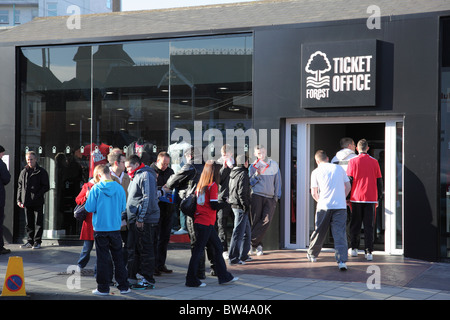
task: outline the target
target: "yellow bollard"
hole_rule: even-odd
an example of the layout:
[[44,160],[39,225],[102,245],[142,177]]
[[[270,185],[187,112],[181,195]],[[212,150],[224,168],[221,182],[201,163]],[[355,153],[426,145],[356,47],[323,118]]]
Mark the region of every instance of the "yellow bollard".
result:
[[1,296],[26,296],[23,263],[22,257],[15,256],[9,258],[4,284]]

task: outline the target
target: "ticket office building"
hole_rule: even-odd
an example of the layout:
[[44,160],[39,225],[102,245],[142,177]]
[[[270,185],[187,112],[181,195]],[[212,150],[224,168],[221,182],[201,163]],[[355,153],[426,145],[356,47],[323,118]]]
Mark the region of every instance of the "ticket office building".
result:
[[[368,139],[372,156],[379,160],[384,180],[384,197],[378,208],[375,223],[375,250],[438,262],[450,258],[450,209],[449,205],[450,165],[450,97],[450,11],[432,13],[382,17],[380,28],[370,29],[362,18],[337,21],[281,24],[271,23],[261,26],[224,24],[213,30],[167,30],[154,33],[149,25],[146,35],[135,32],[131,24],[120,32],[89,37],[75,36],[64,25],[63,18],[41,19],[0,34],[0,88],[2,116],[0,120],[1,143],[7,150],[5,159],[14,178],[7,188],[5,235],[7,242],[21,242],[24,237],[24,216],[15,201],[18,174],[23,166],[25,152],[33,149],[39,156],[39,162],[50,174],[51,190],[46,194],[44,236],[48,239],[78,239],[81,226],[72,216],[74,200],[82,185],[89,178],[93,163],[101,163],[111,148],[119,147],[128,153],[145,154],[150,164],[160,150],[172,150],[172,167],[181,166],[180,152],[196,138],[204,150],[214,156],[220,154],[212,136],[225,138],[228,130],[245,132],[246,146],[251,145],[249,134],[255,131],[259,143],[267,144],[269,156],[279,162],[283,178],[283,194],[264,244],[266,249],[307,249],[314,226],[315,205],[309,191],[310,172],[315,168],[314,154],[317,149],[324,149],[331,158],[338,151],[340,138],[348,136],[357,141],[362,138]],[[128,16],[111,14],[83,18],[87,25],[114,23]],[[32,36],[35,28],[48,28],[38,38]],[[151,17],[165,12],[147,12]],[[331,235],[326,245],[333,247]],[[177,134],[188,131],[190,135]]]

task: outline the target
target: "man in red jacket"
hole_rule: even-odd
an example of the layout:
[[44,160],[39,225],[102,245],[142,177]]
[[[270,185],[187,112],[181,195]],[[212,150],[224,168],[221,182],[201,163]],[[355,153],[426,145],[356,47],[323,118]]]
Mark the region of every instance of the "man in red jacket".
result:
[[375,215],[375,210],[382,195],[382,180],[381,171],[377,160],[367,154],[369,148],[366,139],[361,139],[356,146],[359,153],[358,157],[350,159],[348,164],[347,173],[352,185],[350,201],[352,208],[352,215],[350,225],[350,244],[352,249],[351,256],[357,256],[360,238],[361,224],[364,223],[364,234],[365,256],[367,260],[372,260],[374,223]]

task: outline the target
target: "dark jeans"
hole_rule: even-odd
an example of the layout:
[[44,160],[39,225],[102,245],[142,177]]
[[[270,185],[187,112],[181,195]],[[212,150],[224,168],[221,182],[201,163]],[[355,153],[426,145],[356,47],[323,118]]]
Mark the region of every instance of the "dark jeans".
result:
[[228,218],[232,218],[233,213],[231,207],[228,203],[223,203],[224,207],[217,211],[217,227],[219,239],[220,239],[223,246],[223,252],[228,251],[227,227],[227,224]]
[[170,240],[170,237],[172,225],[172,218],[174,209],[173,205],[166,203],[159,203],[160,213],[160,218],[158,228],[158,237],[156,259],[156,267],[160,268],[164,266],[166,262],[168,244]]
[[[186,277],[186,286],[197,287],[202,283],[197,276],[199,266],[199,262],[204,253],[205,248],[208,242],[213,247],[215,252],[221,252],[222,245],[215,229],[213,225],[207,226],[196,223],[194,223],[194,227],[196,236],[196,240],[189,263],[188,271]],[[227,270],[225,262],[221,254],[214,254],[215,269],[219,283],[224,283],[232,280],[233,276]]]
[[158,224],[154,224],[144,223],[144,227],[140,229],[136,227],[136,222],[129,223],[128,239],[127,243],[128,247],[128,277],[133,280],[137,279],[135,274],[139,273],[150,283],[154,284],[155,280],[153,276],[155,268],[155,250],[157,230]]
[[122,247],[122,241],[120,231],[100,232],[94,231],[94,235],[97,259],[97,274],[96,278],[98,291],[105,293],[105,292],[109,292],[111,277],[113,270],[112,266],[110,262],[112,257],[114,268],[115,279],[118,283],[118,290],[128,290],[127,274],[125,266],[123,262]]
[[256,194],[252,194],[251,199],[251,215],[252,220],[251,239],[251,244],[253,248],[255,248],[260,245],[262,246],[262,241],[269,227],[273,217],[275,211],[276,205],[275,199],[271,198],[267,198]]
[[24,208],[26,219],[26,230],[28,238],[27,241],[32,244],[37,243],[42,243],[43,225],[43,206],[34,206],[32,207],[26,207]]
[[358,203],[352,202],[352,212],[350,226],[350,245],[352,249],[358,249],[360,244],[360,238],[361,228],[362,222],[364,225],[364,240],[365,250],[371,253],[373,250],[374,228],[375,210],[375,203]]

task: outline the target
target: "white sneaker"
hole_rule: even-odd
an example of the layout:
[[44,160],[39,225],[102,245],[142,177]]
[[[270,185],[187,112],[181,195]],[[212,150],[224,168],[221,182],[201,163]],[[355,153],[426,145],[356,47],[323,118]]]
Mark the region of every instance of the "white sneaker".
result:
[[351,257],[357,257],[358,255],[358,249],[351,249]]
[[316,257],[313,256],[308,253],[307,256],[308,261],[311,262],[316,262],[316,260],[317,262]]
[[187,230],[183,229],[179,229],[178,231],[174,232],[174,235],[178,235],[187,234],[188,232]]
[[96,289],[92,291],[93,294],[103,296],[108,296],[109,294],[109,292],[101,292],[97,290],[99,289]]
[[259,245],[256,249],[256,255],[259,256],[263,255],[263,249],[261,245]]
[[372,253],[367,253],[366,252],[365,257],[368,261],[372,261],[373,260],[373,256]]
[[230,284],[239,280],[239,278],[238,277],[234,277],[234,278],[227,282],[221,283],[223,285]]
[[344,262],[340,262],[339,261],[338,266],[341,271],[346,271],[347,269],[347,267],[345,263]]

